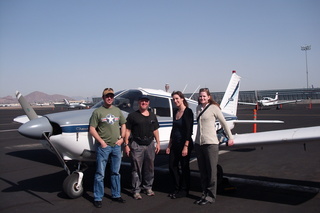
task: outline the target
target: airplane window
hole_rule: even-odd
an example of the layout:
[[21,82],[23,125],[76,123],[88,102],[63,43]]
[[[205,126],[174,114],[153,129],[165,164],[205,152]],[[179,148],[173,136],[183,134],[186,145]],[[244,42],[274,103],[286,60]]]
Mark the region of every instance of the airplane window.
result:
[[[130,90],[126,91],[121,91],[112,104],[118,107],[122,110],[128,113],[138,110],[138,100],[142,93],[140,90]],[[149,95],[150,101],[150,110],[154,112],[157,116],[162,116],[171,117],[171,107],[170,98],[165,98],[153,96]],[[103,105],[103,101],[102,101],[98,103],[92,108],[97,108]]]
[[150,99],[150,106],[155,114],[159,116],[162,116],[171,117],[170,105],[169,100],[171,99],[158,97],[151,96]]
[[142,95],[141,91],[137,90],[130,90],[121,94],[117,97],[116,97],[114,101],[114,105],[118,107],[122,110],[127,112],[129,113],[138,110],[138,98]]

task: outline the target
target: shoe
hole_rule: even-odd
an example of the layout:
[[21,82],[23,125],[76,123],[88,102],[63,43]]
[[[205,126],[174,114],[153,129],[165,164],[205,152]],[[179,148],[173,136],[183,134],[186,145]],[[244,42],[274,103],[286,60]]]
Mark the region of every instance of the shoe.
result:
[[177,199],[176,194],[170,194],[171,199],[176,199],[176,197]]
[[117,197],[119,198],[112,198],[113,201],[121,203],[125,203],[126,201],[121,197]]
[[198,203],[202,202],[203,198],[199,198],[201,199],[194,201],[194,204],[200,204]]
[[102,201],[94,201],[94,206],[97,208],[101,208],[102,206]]
[[174,194],[175,196],[175,198],[182,198],[188,196],[188,192],[184,191],[179,191],[178,193]]
[[168,197],[173,198],[171,199],[176,199],[176,194],[177,194],[180,192],[176,190],[175,191],[169,194],[168,193]]
[[202,200],[206,200],[206,194],[204,193],[202,193],[202,195],[200,199],[195,201],[194,204],[200,204],[198,203],[202,202]]
[[147,195],[150,196],[154,196],[155,194],[151,189],[147,189],[146,192]]
[[137,200],[141,200],[142,198],[140,194],[141,193],[134,193],[133,196],[133,198]]
[[213,203],[205,199],[203,199],[197,204],[200,205],[205,205],[209,203],[211,204]]

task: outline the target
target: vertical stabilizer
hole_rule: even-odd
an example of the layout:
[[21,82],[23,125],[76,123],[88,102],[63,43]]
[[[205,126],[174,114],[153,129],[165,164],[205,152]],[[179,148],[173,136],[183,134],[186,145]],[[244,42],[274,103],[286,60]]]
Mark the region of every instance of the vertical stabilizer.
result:
[[232,74],[231,78],[228,85],[227,89],[224,95],[220,105],[222,112],[233,115],[236,115],[237,112],[238,100],[240,85],[240,81],[241,77],[236,74],[236,71],[233,71]]
[[275,99],[276,102],[278,99],[278,92],[276,92]]

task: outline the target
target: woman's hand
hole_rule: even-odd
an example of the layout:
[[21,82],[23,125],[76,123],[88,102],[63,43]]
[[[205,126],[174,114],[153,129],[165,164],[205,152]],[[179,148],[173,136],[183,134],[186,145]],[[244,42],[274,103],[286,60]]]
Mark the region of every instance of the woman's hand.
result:
[[168,146],[166,149],[166,154],[170,154],[170,148]]
[[188,152],[188,146],[184,146],[183,151],[182,149],[182,154],[183,158],[185,156],[187,156]]
[[234,144],[234,140],[233,139],[229,139],[228,142],[228,146],[233,146]]

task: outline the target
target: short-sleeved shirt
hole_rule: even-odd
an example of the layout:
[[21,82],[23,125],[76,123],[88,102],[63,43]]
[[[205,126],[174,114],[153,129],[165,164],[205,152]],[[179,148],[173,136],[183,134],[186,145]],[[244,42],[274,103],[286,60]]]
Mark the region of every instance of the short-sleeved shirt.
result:
[[102,106],[98,108],[93,112],[91,117],[89,123],[90,126],[95,127],[99,135],[108,145],[113,146],[114,146],[116,142],[120,136],[120,126],[126,123],[126,120],[121,111],[118,107],[113,106],[109,108],[104,108],[106,107]]
[[156,116],[153,112],[149,112],[149,116],[145,116],[141,114],[142,113],[138,110],[134,112],[133,112],[128,115],[127,120],[126,127],[131,130],[132,137],[135,138],[145,138],[145,137],[149,138],[153,137],[153,132],[159,128],[159,124]]

